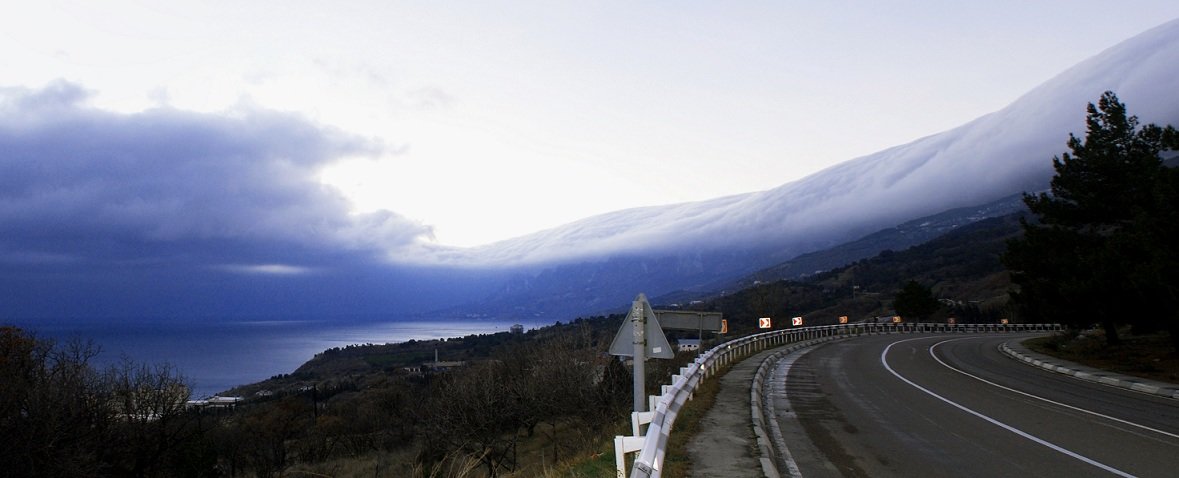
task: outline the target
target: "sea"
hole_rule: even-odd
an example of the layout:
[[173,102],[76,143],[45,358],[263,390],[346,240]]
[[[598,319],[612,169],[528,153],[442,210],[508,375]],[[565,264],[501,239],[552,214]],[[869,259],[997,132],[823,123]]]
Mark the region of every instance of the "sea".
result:
[[93,341],[101,351],[92,363],[101,369],[127,358],[139,363],[154,364],[166,363],[176,368],[192,387],[192,398],[208,397],[240,385],[257,382],[279,374],[290,373],[323,350],[355,344],[380,344],[506,332],[515,324],[521,324],[527,330],[551,324],[515,320],[443,319],[392,320],[375,322],[323,318],[302,320],[250,320],[160,321],[140,320],[127,322],[115,321],[106,323],[61,321],[15,322],[16,326],[34,332],[37,336],[62,342],[74,338]]

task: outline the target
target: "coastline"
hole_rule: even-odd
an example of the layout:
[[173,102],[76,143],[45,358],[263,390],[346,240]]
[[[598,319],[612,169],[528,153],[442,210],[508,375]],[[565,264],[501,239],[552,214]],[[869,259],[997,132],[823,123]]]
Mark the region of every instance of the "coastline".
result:
[[261,381],[275,375],[290,373],[319,353],[331,348],[359,344],[397,343],[412,340],[446,339],[474,334],[488,334],[507,331],[512,324],[522,324],[528,329],[551,324],[546,322],[493,319],[390,319],[368,322],[337,318],[304,320],[240,320],[193,321],[149,320],[107,323],[89,320],[12,321],[8,322],[42,337],[62,342],[73,339],[90,340],[102,350],[92,363],[99,369],[118,363],[124,356],[139,363],[154,364],[166,363],[177,368],[190,382],[193,398],[202,398],[239,386]]

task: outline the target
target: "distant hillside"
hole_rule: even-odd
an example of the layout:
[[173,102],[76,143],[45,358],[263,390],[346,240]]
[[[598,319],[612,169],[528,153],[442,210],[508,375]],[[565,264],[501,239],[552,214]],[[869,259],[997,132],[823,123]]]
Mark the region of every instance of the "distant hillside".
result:
[[[755,256],[767,257],[768,251],[739,250],[728,253],[690,253],[668,256],[628,256],[561,265],[536,271],[518,273],[506,280],[499,290],[479,302],[458,307],[447,312],[451,315],[464,315],[473,314],[500,317],[527,317],[532,320],[538,319],[567,320],[575,316],[610,313],[626,309],[635,295],[640,292],[656,295],[667,292],[667,277],[674,277],[682,283],[697,284],[710,284],[720,279],[730,281],[755,271],[750,265],[758,260]],[[715,290],[719,289],[697,288],[697,290]]]
[[752,331],[758,317],[773,317],[780,321],[802,315],[809,325],[834,324],[839,316],[846,315],[854,321],[892,314],[891,303],[894,295],[907,281],[914,280],[932,288],[935,296],[957,304],[941,313],[943,317],[950,312],[963,321],[996,320],[1003,313],[1010,281],[999,259],[1006,248],[1006,241],[1022,233],[1019,222],[1024,213],[1014,213],[965,225],[928,242],[900,251],[885,250],[874,257],[799,280],[779,280],[762,283],[707,300],[697,308],[723,311],[735,333]]
[[657,296],[655,300],[666,303],[686,303],[706,295],[711,295],[721,291],[733,291],[751,287],[760,283],[782,280],[799,280],[867,258],[872,257],[886,250],[899,251],[918,245],[982,220],[1026,211],[1021,193],[979,206],[952,209],[903,223],[899,225],[874,232],[856,240],[827,249],[801,255],[787,261],[741,277],[712,283],[695,289],[674,292]]
[[1008,215],[1027,210],[1020,193],[981,206],[952,209],[941,213],[909,221],[896,226],[878,231],[862,238],[833,248],[802,255],[784,263],[756,272],[737,286],[753,285],[754,280],[762,282],[783,279],[799,279],[849,264],[858,260],[871,257],[885,250],[901,250],[924,243],[973,223],[989,218]]

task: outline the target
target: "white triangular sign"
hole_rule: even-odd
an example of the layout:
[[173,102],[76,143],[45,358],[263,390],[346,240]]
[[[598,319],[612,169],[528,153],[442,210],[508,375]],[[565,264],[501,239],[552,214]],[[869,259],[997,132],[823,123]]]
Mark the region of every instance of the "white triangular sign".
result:
[[645,323],[644,331],[646,345],[645,350],[645,356],[649,358],[659,358],[668,359],[674,357],[674,350],[670,345],[664,333],[652,308],[648,302],[644,294],[640,294],[631,309],[614,338],[608,351],[612,355],[634,357],[634,327],[632,322],[635,318],[635,313],[642,313]]

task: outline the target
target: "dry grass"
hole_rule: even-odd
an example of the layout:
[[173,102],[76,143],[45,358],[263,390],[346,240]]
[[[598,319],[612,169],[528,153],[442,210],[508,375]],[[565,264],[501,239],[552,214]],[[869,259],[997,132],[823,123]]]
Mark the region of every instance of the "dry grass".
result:
[[[629,429],[629,424],[620,421],[615,430],[609,430],[600,436],[585,436],[584,431],[568,424],[559,424],[554,430],[543,424],[544,430],[538,429],[533,437],[521,436],[517,448],[517,465],[514,471],[501,471],[499,476],[506,478],[591,478],[615,476],[613,436]],[[316,463],[296,464],[284,470],[282,476],[295,477],[376,478],[392,477],[433,478],[477,478],[486,476],[486,469],[480,462],[479,457],[454,453],[433,469],[426,469],[416,462],[416,454],[408,449],[400,452],[370,453],[361,456],[342,458]],[[562,444],[557,446],[550,436],[555,433],[563,435]],[[555,452],[560,457],[554,460]]]
[[1171,342],[1169,335],[1165,333],[1133,336],[1126,332],[1121,334],[1122,343],[1116,346],[1106,345],[1104,334],[1099,331],[1081,333],[1075,336],[1063,334],[1030,340],[1024,343],[1031,350],[1062,359],[1101,369],[1169,383],[1179,383],[1179,356]]
[[[662,476],[670,478],[686,477],[692,466],[691,456],[687,452],[687,445],[699,431],[700,421],[716,402],[716,397],[720,389],[719,379],[732,366],[724,368],[704,382],[678,414],[669,440],[667,452],[664,459]],[[613,435],[630,434],[629,421],[619,424],[615,433],[603,439],[587,456],[570,460],[545,470],[543,475],[533,475],[527,474],[511,476],[543,476],[547,478],[580,478],[611,477],[615,476],[615,455],[613,447]]]
[[679,412],[674,424],[673,431],[669,437],[667,449],[664,459],[663,476],[670,478],[686,477],[693,464],[690,455],[687,451],[687,446],[700,430],[700,424],[701,420],[715,404],[717,395],[720,390],[720,378],[731,369],[732,364],[723,368],[703,382],[694,394],[692,400],[688,401]]
[[586,450],[581,454],[550,467],[546,467],[541,474],[512,474],[513,477],[527,477],[540,476],[546,478],[585,478],[612,477],[616,475],[615,470],[613,442],[613,436],[601,437],[597,446]]
[[479,476],[473,473],[479,466],[478,458],[462,456],[451,456],[440,466],[432,470],[427,470],[416,464],[416,455],[410,450],[396,452],[372,452],[360,456],[341,458],[314,463],[299,463],[288,468],[280,475],[286,477],[379,478],[401,478],[405,477],[420,478],[443,478]]

